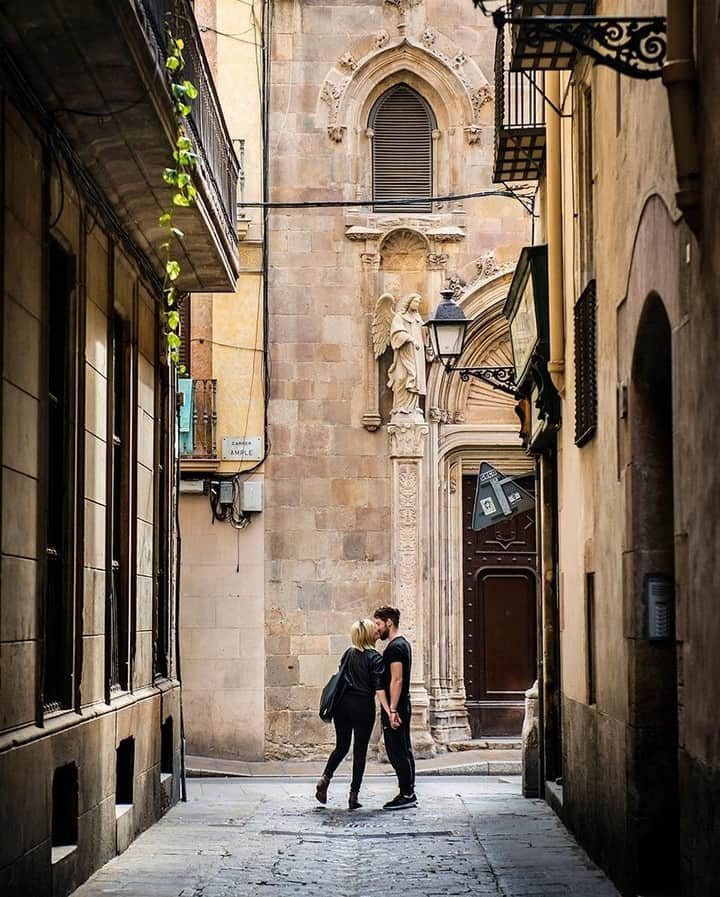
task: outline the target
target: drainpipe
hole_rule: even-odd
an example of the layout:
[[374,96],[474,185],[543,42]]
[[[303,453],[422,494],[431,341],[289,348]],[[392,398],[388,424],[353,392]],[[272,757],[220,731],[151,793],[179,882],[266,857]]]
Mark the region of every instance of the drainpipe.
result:
[[546,108],[546,231],[548,247],[548,272],[550,357],[548,365],[549,374],[558,392],[562,394],[564,387],[564,322],[562,244],[561,173],[560,130],[561,123],[560,116],[555,110],[560,108],[560,73],[549,70],[546,74],[545,88],[548,101]]
[[683,213],[689,226],[695,234],[699,232],[701,221],[700,168],[698,137],[698,117],[697,84],[693,47],[693,4],[683,0],[668,0],[667,11],[667,60],[663,68],[662,79],[667,89],[679,189],[675,196],[678,206]]

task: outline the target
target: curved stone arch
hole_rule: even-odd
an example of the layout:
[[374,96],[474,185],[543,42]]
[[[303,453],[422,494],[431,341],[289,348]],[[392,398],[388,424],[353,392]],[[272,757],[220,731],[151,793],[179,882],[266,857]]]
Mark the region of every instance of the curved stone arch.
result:
[[[502,312],[513,272],[506,272],[480,284],[458,300],[467,317],[474,322],[469,331],[465,349],[457,364],[461,366],[478,366],[487,361],[487,356],[501,343],[509,343],[508,324]],[[457,374],[449,374],[436,362],[432,366],[428,380],[427,407],[448,410],[451,421],[465,409],[472,381],[463,382]]]
[[[458,48],[451,47],[448,54],[436,46],[434,33],[425,31],[424,43],[409,37],[402,37],[382,43],[357,61],[349,53],[342,57],[339,65],[346,67],[345,59],[353,58],[350,75],[334,68],[324,82],[319,96],[328,106],[327,126],[330,137],[340,143],[346,131],[363,131],[367,128],[368,114],[374,103],[383,92],[395,84],[405,81],[421,93],[432,107],[440,131],[461,127],[473,143],[479,138],[482,108],[492,100],[492,91],[486,77],[475,63]],[[432,42],[427,38],[428,33],[433,36]]]

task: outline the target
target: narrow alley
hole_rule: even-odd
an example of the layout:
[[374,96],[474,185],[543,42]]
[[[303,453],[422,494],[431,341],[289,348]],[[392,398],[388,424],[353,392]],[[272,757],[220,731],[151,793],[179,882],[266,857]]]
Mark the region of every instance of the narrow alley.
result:
[[327,808],[316,805],[311,779],[190,779],[187,804],[179,804],[74,893],[74,897],[247,897],[251,895],[325,897],[384,897],[402,892],[418,897],[437,895],[499,895],[513,897],[616,897],[617,891],[580,848],[544,801],[522,799],[519,777],[453,776],[423,777],[418,788],[419,808],[391,813],[379,809],[394,789],[392,777],[372,776],[364,787],[362,810],[349,814],[346,807],[347,779],[339,777],[331,787]]

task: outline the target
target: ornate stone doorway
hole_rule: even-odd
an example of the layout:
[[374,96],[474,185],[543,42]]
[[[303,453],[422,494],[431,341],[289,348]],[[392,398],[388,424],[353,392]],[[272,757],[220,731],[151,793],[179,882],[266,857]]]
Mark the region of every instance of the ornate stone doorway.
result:
[[[475,532],[471,526],[476,480],[474,475],[464,475],[463,480],[463,649],[466,704],[472,737],[520,736],[524,714],[524,693],[536,679],[536,554],[534,513],[523,514],[481,532]],[[532,489],[534,485],[531,477],[521,484]]]

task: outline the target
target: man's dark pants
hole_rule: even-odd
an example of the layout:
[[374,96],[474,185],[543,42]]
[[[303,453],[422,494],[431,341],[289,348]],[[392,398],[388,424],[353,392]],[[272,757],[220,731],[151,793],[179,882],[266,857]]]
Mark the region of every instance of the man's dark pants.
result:
[[382,716],[383,736],[388,758],[398,778],[400,792],[404,795],[408,796],[414,793],[415,777],[415,760],[412,752],[410,732],[411,714],[411,707],[399,708],[401,724],[396,730],[391,728],[388,717],[383,712]]

